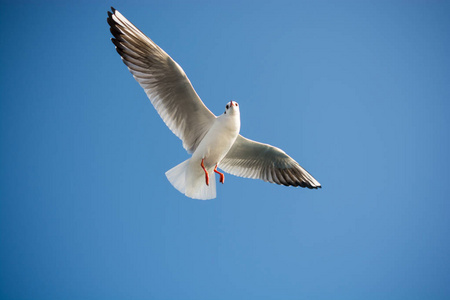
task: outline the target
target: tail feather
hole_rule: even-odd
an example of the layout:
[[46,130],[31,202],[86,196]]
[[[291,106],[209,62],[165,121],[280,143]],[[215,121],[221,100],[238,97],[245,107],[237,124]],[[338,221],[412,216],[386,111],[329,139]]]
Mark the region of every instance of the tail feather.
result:
[[209,176],[209,187],[205,181],[205,174],[200,165],[188,159],[166,172],[166,176],[171,184],[180,192],[191,198],[205,200],[216,198],[216,185],[214,169],[208,170]]
[[179,191],[184,194],[185,192],[186,176],[185,176],[187,168],[188,168],[190,159],[187,159],[187,160],[174,167],[166,172],[165,174],[170,183]]

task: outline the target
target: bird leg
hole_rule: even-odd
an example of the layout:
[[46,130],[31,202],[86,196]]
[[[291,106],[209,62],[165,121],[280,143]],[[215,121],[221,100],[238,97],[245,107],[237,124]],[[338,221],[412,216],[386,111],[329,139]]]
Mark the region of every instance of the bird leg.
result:
[[202,169],[204,170],[205,174],[206,185],[209,186],[209,175],[204,165],[204,159],[202,159],[201,164]]
[[217,163],[214,169],[214,172],[220,175],[220,181],[223,185],[224,181],[224,174],[218,171],[217,170]]

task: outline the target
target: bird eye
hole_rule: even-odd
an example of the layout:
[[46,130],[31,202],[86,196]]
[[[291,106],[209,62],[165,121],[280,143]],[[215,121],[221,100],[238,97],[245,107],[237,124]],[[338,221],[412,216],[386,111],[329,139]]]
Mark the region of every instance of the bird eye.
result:
[[228,103],[226,106],[226,109],[230,108],[229,107]]
[[236,105],[237,106],[239,106],[237,102]]

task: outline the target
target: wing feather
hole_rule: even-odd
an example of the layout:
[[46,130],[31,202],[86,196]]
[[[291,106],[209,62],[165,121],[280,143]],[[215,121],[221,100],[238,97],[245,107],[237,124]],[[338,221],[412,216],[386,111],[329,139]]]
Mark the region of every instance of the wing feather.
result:
[[173,133],[182,140],[184,148],[190,153],[194,152],[200,142],[211,126],[216,117],[204,104],[197,94],[182,68],[164,51],[116,10],[112,7],[112,12],[108,12],[108,23],[113,36],[112,40],[122,60],[134,77],[144,90],[153,105],[163,120]]
[[218,165],[221,169],[228,173],[238,176],[263,180],[269,182],[287,186],[299,186],[314,189],[321,188],[320,183],[315,179],[293,159],[282,150],[276,147],[247,139],[239,135],[231,149]]

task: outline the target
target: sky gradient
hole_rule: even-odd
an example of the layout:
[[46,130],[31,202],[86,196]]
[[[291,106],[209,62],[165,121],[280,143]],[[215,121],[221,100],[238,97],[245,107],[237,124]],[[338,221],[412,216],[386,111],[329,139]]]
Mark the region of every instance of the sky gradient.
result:
[[[1,43],[0,66],[0,299],[450,299],[450,178],[449,174],[450,132],[450,1],[273,1],[262,4],[254,1],[232,1],[227,4],[203,1],[87,2],[74,3],[4,1],[0,3]],[[188,158],[179,139],[166,127],[114,49],[106,18],[111,4],[180,63],[200,97],[212,112],[219,116],[230,99],[240,103],[242,136],[283,148],[323,185],[321,191],[287,187],[226,175],[225,184],[217,186],[218,199],[203,201],[186,198],[170,185],[163,173]]]

